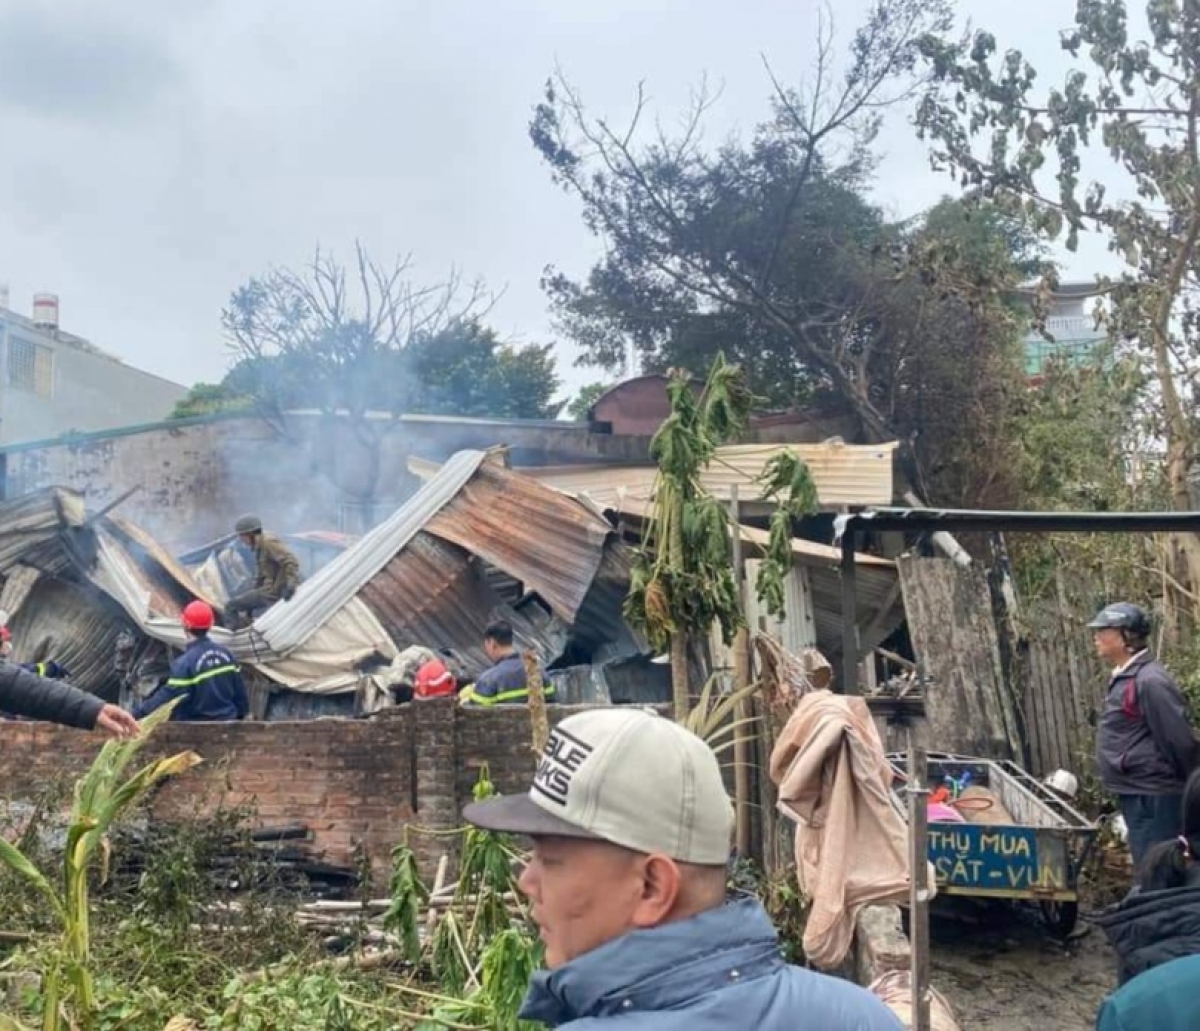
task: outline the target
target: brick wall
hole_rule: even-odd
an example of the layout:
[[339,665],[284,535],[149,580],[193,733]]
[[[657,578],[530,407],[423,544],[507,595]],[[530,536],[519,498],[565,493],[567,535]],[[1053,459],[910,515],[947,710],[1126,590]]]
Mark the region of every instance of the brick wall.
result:
[[[314,846],[331,863],[352,865],[355,844],[362,841],[382,881],[391,851],[407,825],[426,874],[430,876],[448,840],[420,830],[445,830],[461,825],[460,813],[485,762],[499,791],[524,790],[534,767],[528,712],[523,706],[487,711],[459,710],[450,699],[403,707],[369,720],[321,719],[298,722],[255,722],[220,724],[169,724],[159,730],[143,752],[146,758],[192,749],[204,758],[204,764],[163,786],[152,801],[152,813],[165,820],[211,811],[218,806],[254,805],[260,825],[306,823],[314,834]],[[56,779],[77,777],[93,759],[102,742],[99,736],[44,723],[0,722],[0,793],[10,798],[34,798]],[[574,709],[552,705],[549,716],[553,724]]]

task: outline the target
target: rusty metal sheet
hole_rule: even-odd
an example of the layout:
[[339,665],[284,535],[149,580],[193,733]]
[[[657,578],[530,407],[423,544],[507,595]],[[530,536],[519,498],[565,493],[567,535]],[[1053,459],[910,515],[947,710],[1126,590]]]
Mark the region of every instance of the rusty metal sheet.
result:
[[94,590],[61,580],[41,577],[11,621],[15,661],[23,663],[54,660],[69,670],[71,683],[100,695],[110,701],[116,701],[119,687],[114,661],[117,639],[130,624],[118,606]]
[[536,621],[508,605],[490,584],[479,563],[463,549],[421,532],[360,591],[359,598],[371,609],[399,650],[415,645],[452,651],[462,673],[474,678],[492,662],[482,648],[484,630],[493,619],[504,618],[512,623],[521,645],[535,647],[545,663],[558,655],[566,632],[554,621]]
[[560,618],[574,623],[599,567],[606,543],[614,532],[605,520],[578,502],[549,487],[487,461],[455,496],[424,525],[427,532],[463,547],[519,581],[527,591],[536,592]]
[[72,553],[65,548],[64,530],[77,531],[85,522],[86,512],[82,496],[76,492],[58,488],[46,488],[0,504],[0,575],[6,575],[17,564],[29,566],[55,576],[64,575],[72,565]]
[[177,610],[195,597],[213,604],[217,600],[209,597],[182,564],[168,552],[151,536],[139,527],[125,520],[107,516],[102,522],[106,530],[121,541],[125,549],[147,579],[152,580],[161,594],[172,599],[173,606]]

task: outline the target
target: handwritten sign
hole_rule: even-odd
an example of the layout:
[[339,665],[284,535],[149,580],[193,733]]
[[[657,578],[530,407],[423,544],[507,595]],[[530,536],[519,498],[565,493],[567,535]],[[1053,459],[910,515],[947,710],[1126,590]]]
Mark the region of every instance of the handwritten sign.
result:
[[966,824],[932,823],[929,828],[929,857],[935,868],[938,884],[960,888],[1009,892],[1065,889],[1066,876],[1062,855],[1040,855],[1036,829],[1026,827],[1002,827]]

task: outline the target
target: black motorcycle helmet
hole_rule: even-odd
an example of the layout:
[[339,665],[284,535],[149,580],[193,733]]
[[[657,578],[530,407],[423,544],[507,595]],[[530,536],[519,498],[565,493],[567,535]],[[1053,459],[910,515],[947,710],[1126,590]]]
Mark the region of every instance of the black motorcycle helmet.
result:
[[1150,618],[1142,608],[1134,604],[1125,602],[1117,602],[1106,606],[1087,624],[1088,628],[1095,630],[1102,629],[1120,629],[1127,642],[1131,639],[1144,642],[1151,634]]

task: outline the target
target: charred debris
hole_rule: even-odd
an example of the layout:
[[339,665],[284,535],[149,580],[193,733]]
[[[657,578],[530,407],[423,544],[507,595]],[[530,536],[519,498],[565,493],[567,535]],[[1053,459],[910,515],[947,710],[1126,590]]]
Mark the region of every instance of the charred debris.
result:
[[[581,485],[508,468],[503,449],[459,451],[440,466],[418,470],[425,482],[409,500],[361,538],[320,530],[284,535],[300,560],[305,580],[293,598],[272,607],[245,629],[212,631],[244,667],[255,719],[369,716],[408,698],[418,667],[433,654],[441,657],[463,685],[489,665],[481,644],[485,627],[499,617],[513,623],[520,648],[535,652],[561,703],[660,703],[670,698],[670,671],[622,616],[636,543],[644,527],[646,489],[623,491],[628,470],[610,470]],[[218,611],[251,571],[251,559],[232,536],[173,556],[142,528],[120,517],[120,498],[100,512],[89,511],[80,492],[55,486],[0,504],[0,599],[21,663],[53,659],[68,669],[73,683],[126,705],[155,687],[175,651],[187,646],[178,613],[192,597],[208,601]],[[757,630],[770,630],[793,653],[814,646],[838,665],[844,635],[841,549],[795,537],[785,622],[778,623],[748,597],[747,620]],[[853,615],[861,655],[868,655],[904,623],[904,609],[895,561],[859,552]],[[695,672],[731,668],[730,650],[719,639],[696,643]],[[760,528],[740,527],[748,574],[768,535]]]
[[[669,697],[669,673],[621,616],[629,583],[631,550],[598,508],[507,468],[493,452],[463,451],[453,456],[406,504],[360,539],[320,531],[287,536],[305,568],[305,580],[297,594],[235,633],[218,626],[212,633],[244,664],[256,719],[292,719],[325,715],[364,716],[395,705],[429,651],[441,655],[464,683],[488,665],[481,643],[485,626],[496,617],[511,620],[522,648],[534,650],[566,702],[657,702]],[[68,669],[73,683],[124,704],[152,689],[185,639],[177,616],[191,598],[205,599],[218,610],[251,568],[237,541],[230,537],[181,556],[171,555],[139,527],[119,517],[119,505],[91,513],[80,492],[50,487],[0,505],[0,607],[7,615],[19,662],[56,660]]]

